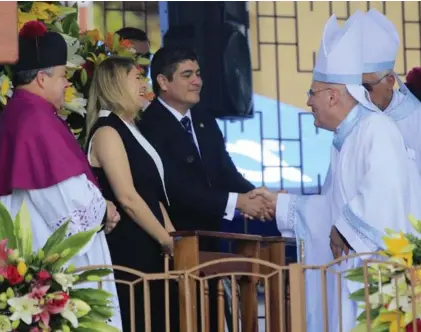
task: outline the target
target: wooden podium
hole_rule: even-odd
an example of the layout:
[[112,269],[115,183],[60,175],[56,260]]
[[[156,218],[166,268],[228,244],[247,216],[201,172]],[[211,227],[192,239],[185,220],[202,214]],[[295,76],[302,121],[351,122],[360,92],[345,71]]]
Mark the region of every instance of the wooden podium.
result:
[[[179,231],[171,234],[174,238],[174,269],[180,271],[189,269],[212,260],[231,257],[254,258],[261,259],[283,267],[286,263],[285,254],[285,247],[288,241],[296,241],[291,239],[285,239],[281,237],[264,237],[256,235],[202,231]],[[258,304],[256,287],[258,281],[256,277],[241,278],[239,283],[240,291],[241,331],[246,332],[258,332]],[[192,331],[198,331],[197,320],[197,289],[194,281],[191,281],[188,290],[182,282],[179,286],[180,331],[187,331],[186,305],[186,292],[190,292],[192,327]],[[232,273],[238,271],[246,271],[254,273],[267,273],[267,267],[263,267],[259,271],[259,265],[251,263],[235,263],[229,264],[212,265],[200,271],[201,275],[211,275],[219,273]],[[279,318],[280,312],[278,301],[272,301],[279,293],[280,287],[279,278],[272,278],[270,282],[271,294],[264,294],[269,297],[270,309],[270,320],[271,332],[277,332],[282,331]],[[235,253],[209,252],[198,251],[200,239],[205,237],[228,240],[232,240],[235,245]],[[218,332],[209,330],[209,322],[206,322],[205,332]],[[218,312],[219,328],[224,323]],[[288,329],[288,323],[284,321],[284,328]],[[223,291],[221,285],[218,289],[218,294]],[[223,313],[223,309],[217,308],[219,312]]]

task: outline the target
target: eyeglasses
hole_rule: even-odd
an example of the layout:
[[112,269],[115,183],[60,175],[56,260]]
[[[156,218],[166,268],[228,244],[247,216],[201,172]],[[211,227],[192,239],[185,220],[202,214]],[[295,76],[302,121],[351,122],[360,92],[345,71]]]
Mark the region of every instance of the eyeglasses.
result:
[[362,84],[365,89],[370,92],[373,91],[374,86],[378,85],[382,80],[391,75],[389,74],[391,73],[388,73],[386,74],[381,78],[377,81],[373,83],[364,83]]
[[315,90],[309,89],[307,92],[307,94],[308,98],[309,98],[316,95],[317,93],[328,90],[331,90],[331,88],[324,88],[326,89],[322,89],[314,91]]

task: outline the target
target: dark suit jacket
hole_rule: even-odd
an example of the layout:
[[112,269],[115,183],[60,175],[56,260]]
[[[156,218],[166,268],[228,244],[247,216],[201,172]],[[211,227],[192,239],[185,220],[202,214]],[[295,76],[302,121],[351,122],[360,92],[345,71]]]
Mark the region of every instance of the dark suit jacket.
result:
[[142,133],[158,152],[164,165],[165,180],[167,192],[170,200],[169,215],[177,230],[209,230],[218,231],[220,227],[220,221],[224,216],[229,192],[245,193],[255,188],[237,170],[225,148],[225,142],[216,121],[210,114],[198,109],[191,109],[192,122],[200,150],[200,156],[188,134],[176,118],[159,101],[155,99],[142,115],[138,125]]

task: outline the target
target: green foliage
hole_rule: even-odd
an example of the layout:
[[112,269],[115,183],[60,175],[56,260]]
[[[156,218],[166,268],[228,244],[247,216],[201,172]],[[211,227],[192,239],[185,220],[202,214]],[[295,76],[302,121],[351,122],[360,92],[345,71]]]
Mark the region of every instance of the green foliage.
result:
[[413,265],[417,266],[421,265],[421,239],[414,235],[410,234],[406,234],[407,239],[413,244],[415,245],[415,248],[413,252]]
[[[361,302],[365,301],[365,288],[364,288],[356,291],[349,296],[350,299],[357,302]],[[368,291],[370,296],[378,291],[378,287],[374,286],[368,286]]]
[[14,224],[12,218],[9,213],[5,206],[0,201],[0,240],[3,239],[7,239],[8,241],[8,247],[11,249],[16,249],[17,247],[16,239],[14,231]]

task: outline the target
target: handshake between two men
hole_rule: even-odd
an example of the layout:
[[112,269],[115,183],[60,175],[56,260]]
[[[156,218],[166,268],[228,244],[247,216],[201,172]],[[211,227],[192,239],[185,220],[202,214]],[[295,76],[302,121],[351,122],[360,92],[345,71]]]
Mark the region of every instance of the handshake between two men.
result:
[[268,188],[264,187],[260,187],[253,190],[247,193],[238,195],[237,207],[246,218],[251,219],[257,219],[263,221],[271,221],[275,218],[276,206],[277,198],[279,193],[288,193],[284,189],[277,192],[271,192]]

